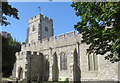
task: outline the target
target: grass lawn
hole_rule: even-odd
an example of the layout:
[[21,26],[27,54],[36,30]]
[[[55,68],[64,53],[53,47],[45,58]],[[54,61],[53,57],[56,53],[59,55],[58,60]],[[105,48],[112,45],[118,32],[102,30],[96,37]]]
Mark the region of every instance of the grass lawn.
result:
[[7,77],[2,77],[2,79],[12,79],[9,77],[5,78]]
[[[64,81],[56,82],[46,81],[41,83],[70,83],[68,81]],[[31,82],[34,83],[38,83],[36,82]]]

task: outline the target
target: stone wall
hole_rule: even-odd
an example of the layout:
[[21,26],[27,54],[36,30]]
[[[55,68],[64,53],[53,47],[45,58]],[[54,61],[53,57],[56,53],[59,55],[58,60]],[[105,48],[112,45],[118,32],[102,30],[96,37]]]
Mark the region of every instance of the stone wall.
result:
[[106,55],[97,55],[98,57],[98,70],[94,71],[90,71],[89,68],[88,57],[88,53],[86,52],[86,48],[88,48],[88,46],[84,44],[81,44],[80,47],[81,51],[80,52],[80,61],[81,75],[81,80],[85,81],[89,81],[87,80],[91,81],[95,80],[93,81],[117,81],[118,79],[118,63],[112,63],[104,58]]
[[[41,39],[48,38],[49,38],[49,37],[54,35],[53,26],[53,20],[49,18],[48,18],[45,16],[41,16],[41,20],[40,23],[41,21],[40,26],[40,31],[42,32],[39,32],[39,35],[41,35]],[[48,29],[48,31],[45,31],[45,27],[49,28]]]
[[17,52],[16,55],[16,60],[17,58],[16,63],[16,69],[15,67],[16,71],[15,69],[16,73],[16,77],[19,78],[19,73],[21,67],[23,71],[23,78],[26,79],[27,77],[26,78],[27,74],[26,76],[27,69],[27,65],[28,61],[27,60],[27,56],[29,55],[27,51],[20,51],[22,52]]
[[[29,79],[35,81],[36,81],[38,77],[38,73],[40,77],[44,80],[48,80],[49,70],[48,71],[49,66],[48,68],[49,62],[48,60],[47,62],[47,60],[42,53],[34,51],[30,52],[32,51],[20,51],[22,52],[17,52],[16,55],[17,58],[16,63],[16,68],[15,66],[16,72],[16,76],[19,80],[19,70],[21,67],[23,71],[23,75],[22,79]],[[14,74],[14,71],[13,72]]]
[[[94,71],[90,71],[89,68],[88,55],[89,55],[86,50],[88,47],[89,46],[84,43],[81,43],[82,35],[80,34],[75,34],[75,33],[73,30],[72,32],[68,32],[65,37],[65,34],[58,35],[57,37],[55,36],[48,38],[44,39],[41,41],[36,42],[32,43],[30,43],[23,45],[22,46],[21,50],[24,51],[36,51],[42,53],[44,57],[48,61],[49,65],[49,72],[46,73],[49,73],[49,80],[53,80],[51,79],[55,76],[51,73],[54,72],[58,72],[58,78],[68,78],[69,81],[80,81],[78,80],[85,81],[117,81],[118,79],[118,63],[110,63],[110,61],[104,59],[104,57],[107,55],[97,55],[98,59],[98,70]],[[63,52],[67,54],[67,70],[61,70],[60,65],[60,54]],[[52,71],[54,62],[53,57],[56,52],[57,61],[56,59],[58,66],[58,71]],[[35,60],[38,58],[33,56],[34,58],[32,64],[36,64]],[[77,73],[78,72],[80,73]],[[44,75],[45,77],[45,74]]]

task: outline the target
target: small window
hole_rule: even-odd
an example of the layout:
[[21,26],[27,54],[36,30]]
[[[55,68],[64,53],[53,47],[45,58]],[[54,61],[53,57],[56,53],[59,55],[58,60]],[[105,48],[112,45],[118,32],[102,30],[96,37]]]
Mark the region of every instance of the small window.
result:
[[35,31],[35,26],[33,26],[32,31]]
[[98,59],[97,55],[94,54],[93,56],[94,60],[94,70],[98,70]]
[[41,26],[41,24],[39,24],[39,29]]
[[93,69],[93,59],[91,58],[93,58],[91,53],[89,56],[89,70],[92,71]]
[[61,58],[60,62],[61,68],[61,70],[67,70],[67,55],[65,54],[63,54],[59,57]]
[[48,27],[45,27],[45,31],[49,32],[48,31]]
[[95,53],[93,54],[94,53],[88,55],[89,66],[89,70],[91,71],[95,71],[98,70],[98,57]]

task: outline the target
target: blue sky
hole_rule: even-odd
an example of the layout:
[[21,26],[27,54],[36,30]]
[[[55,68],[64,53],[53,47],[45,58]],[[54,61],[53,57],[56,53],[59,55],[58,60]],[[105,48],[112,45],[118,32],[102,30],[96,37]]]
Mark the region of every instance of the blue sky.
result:
[[10,19],[8,16],[8,20],[11,24],[7,26],[3,26],[2,29],[2,31],[6,31],[10,33],[11,33],[12,37],[17,39],[20,42],[24,42],[26,38],[27,33],[28,23],[29,18],[30,18],[40,13],[39,9],[38,11],[38,6],[40,6],[42,11],[41,12],[43,15],[53,19],[54,34],[55,36],[59,35],[63,33],[69,32],[75,30],[74,28],[74,24],[75,26],[79,20],[80,22],[80,17],[77,17],[75,14],[75,13],[74,9],[69,5],[73,2],[11,2],[8,4],[10,4],[14,7],[18,9],[19,13],[18,12],[20,19],[21,20],[17,20],[11,17]]

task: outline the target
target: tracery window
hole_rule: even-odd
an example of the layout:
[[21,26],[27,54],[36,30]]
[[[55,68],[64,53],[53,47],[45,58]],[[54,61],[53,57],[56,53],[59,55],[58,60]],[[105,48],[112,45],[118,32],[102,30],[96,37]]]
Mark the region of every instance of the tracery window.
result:
[[60,56],[60,62],[61,70],[67,70],[67,57],[66,53],[61,53]]

